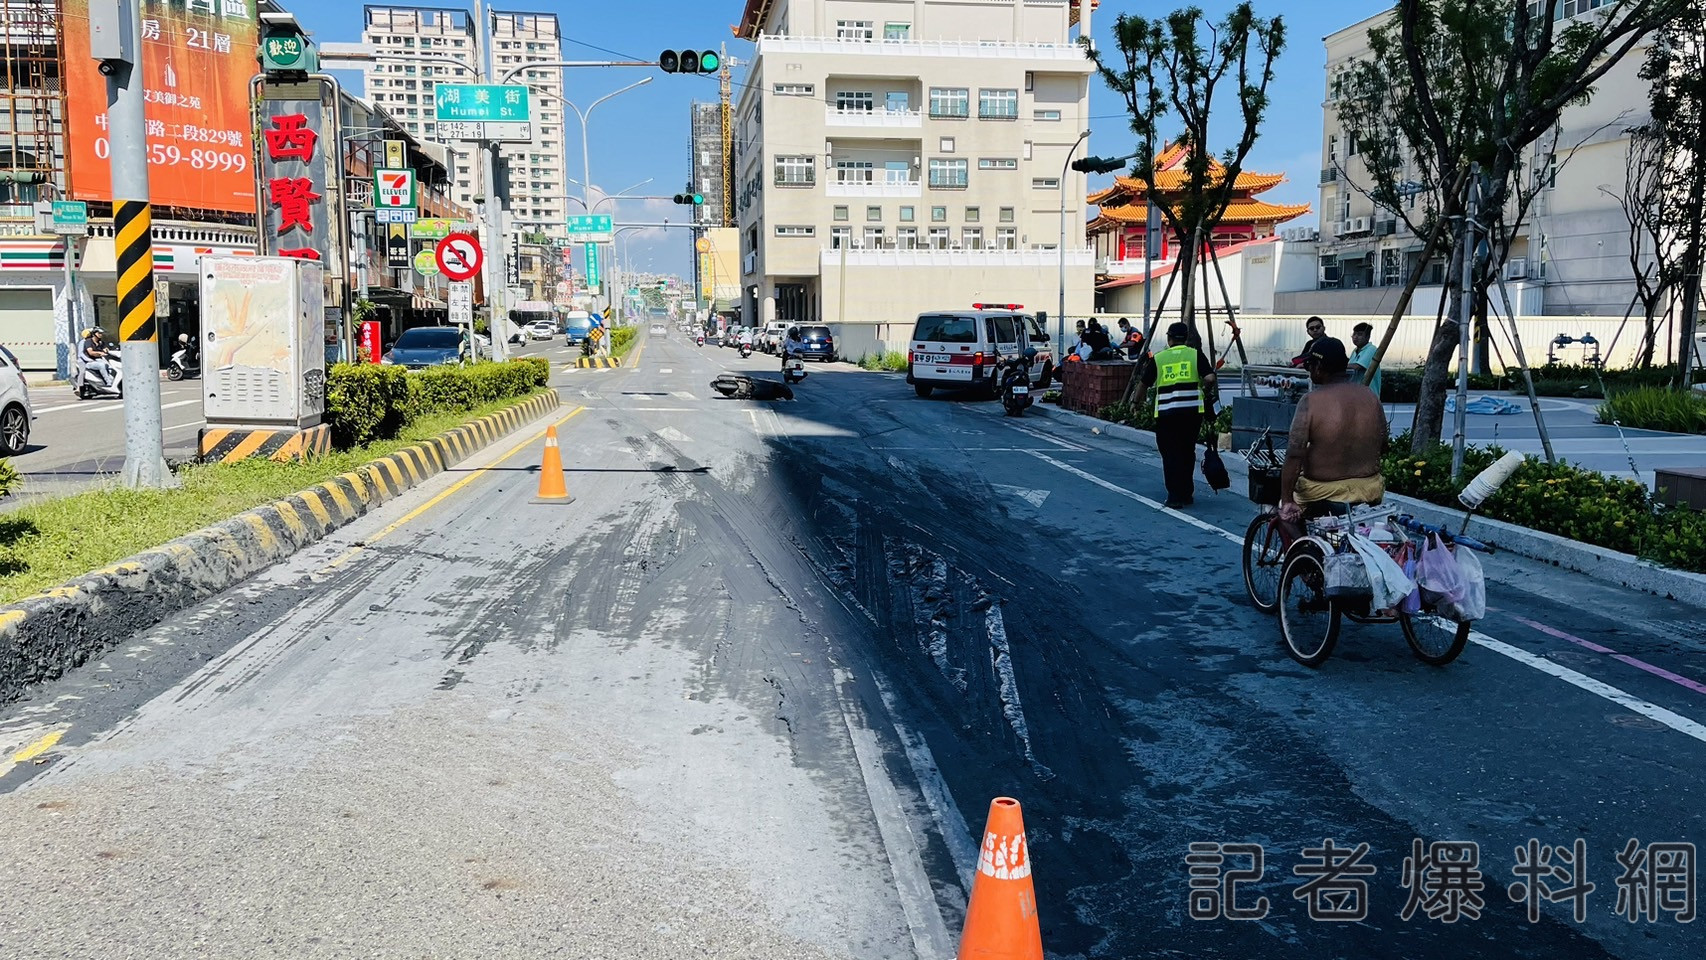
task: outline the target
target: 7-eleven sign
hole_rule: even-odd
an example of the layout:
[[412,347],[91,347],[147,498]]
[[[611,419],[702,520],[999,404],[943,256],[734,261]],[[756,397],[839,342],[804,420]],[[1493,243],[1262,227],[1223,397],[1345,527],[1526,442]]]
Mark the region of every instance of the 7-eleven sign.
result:
[[417,184],[415,171],[408,169],[377,168],[375,172],[375,183],[374,206],[380,209],[406,209],[413,210],[417,208]]

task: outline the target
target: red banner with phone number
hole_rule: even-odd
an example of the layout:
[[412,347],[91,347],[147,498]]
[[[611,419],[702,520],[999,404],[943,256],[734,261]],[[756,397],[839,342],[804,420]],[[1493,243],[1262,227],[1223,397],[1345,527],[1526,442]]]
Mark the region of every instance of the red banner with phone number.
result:
[[[143,0],[141,46],[151,199],[154,205],[251,213],[256,210],[248,81],[256,71],[257,25],[255,0]],[[62,0],[70,194],[78,200],[111,201],[111,163],[107,116],[107,80],[90,55],[89,0]]]

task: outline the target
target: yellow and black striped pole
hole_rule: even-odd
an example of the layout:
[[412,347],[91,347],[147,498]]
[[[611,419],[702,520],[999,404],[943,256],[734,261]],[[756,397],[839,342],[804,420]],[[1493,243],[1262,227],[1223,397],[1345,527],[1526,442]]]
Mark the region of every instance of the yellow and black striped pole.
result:
[[141,38],[141,0],[119,0],[119,20],[130,24],[128,50],[104,46],[93,50],[107,76],[111,182],[113,200],[126,449],[124,483],[131,487],[160,488],[177,485],[163,457],[160,369],[155,303],[148,158],[141,51],[134,38]]

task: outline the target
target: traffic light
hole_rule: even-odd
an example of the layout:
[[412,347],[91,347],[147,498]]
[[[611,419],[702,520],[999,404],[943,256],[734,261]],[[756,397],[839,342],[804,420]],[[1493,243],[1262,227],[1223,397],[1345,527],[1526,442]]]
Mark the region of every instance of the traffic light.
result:
[[1105,158],[1089,156],[1071,162],[1070,167],[1074,171],[1098,174],[1114,172],[1122,168],[1135,154],[1116,158]]
[[699,206],[704,204],[704,194],[696,193],[684,193],[674,195],[673,199],[675,204]]
[[661,53],[658,60],[659,67],[666,73],[675,73],[692,74],[699,73],[710,74],[718,72],[722,66],[719,52],[712,50],[697,51],[688,49],[679,51],[667,50]]

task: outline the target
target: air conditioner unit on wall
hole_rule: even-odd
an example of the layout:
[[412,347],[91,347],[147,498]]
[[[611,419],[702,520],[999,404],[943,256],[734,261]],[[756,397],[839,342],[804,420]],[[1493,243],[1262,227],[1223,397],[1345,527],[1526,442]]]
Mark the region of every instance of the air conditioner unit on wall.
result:
[[1379,236],[1393,236],[1397,231],[1397,220],[1380,220],[1375,222],[1375,233]]
[[1355,233],[1365,233],[1370,231],[1370,218],[1366,217],[1356,217],[1352,219],[1350,232]]
[[1338,222],[1335,228],[1334,233],[1336,237],[1344,237],[1352,232],[1352,220],[1344,220]]
[[1505,279],[1528,279],[1528,262],[1526,257],[1514,257],[1507,261],[1505,272]]

